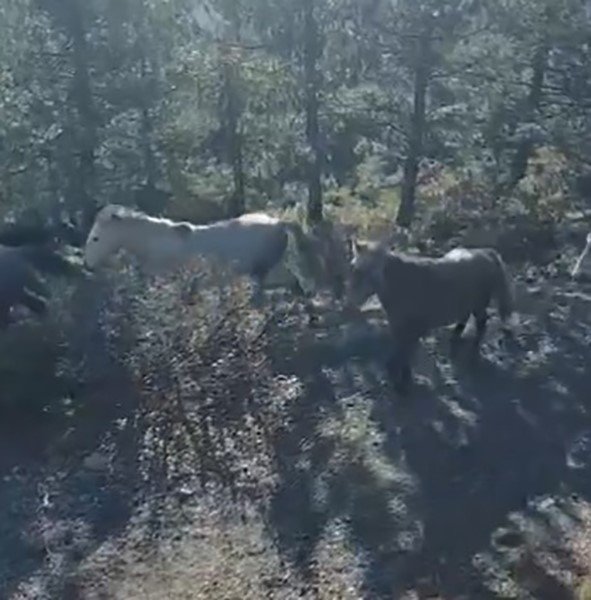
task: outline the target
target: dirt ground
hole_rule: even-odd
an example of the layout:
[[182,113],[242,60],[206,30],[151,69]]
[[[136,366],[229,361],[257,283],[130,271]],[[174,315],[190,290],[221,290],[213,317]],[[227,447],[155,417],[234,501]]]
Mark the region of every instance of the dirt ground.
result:
[[[84,404],[74,418],[48,418],[32,428],[0,423],[0,597],[9,599],[254,598],[524,599],[547,600],[583,598],[591,571],[591,370],[587,369],[591,340],[591,284],[569,282],[562,274],[521,269],[517,284],[519,320],[514,341],[504,340],[493,317],[480,359],[474,361],[467,351],[450,360],[448,331],[440,331],[425,340],[418,358],[416,387],[408,401],[398,398],[385,377],[382,362],[387,340],[380,310],[368,310],[366,325],[353,327],[326,308],[319,327],[307,330],[296,319],[279,332],[271,359],[278,386],[277,417],[280,424],[247,442],[252,454],[236,457],[232,476],[205,477],[204,458],[215,463],[240,435],[240,427],[233,428],[209,457],[177,456],[161,449],[160,460],[181,474],[172,481],[144,468],[155,447],[141,421],[141,400],[124,372],[113,371],[109,379],[84,392]],[[246,426],[250,418],[247,408],[240,417]]]

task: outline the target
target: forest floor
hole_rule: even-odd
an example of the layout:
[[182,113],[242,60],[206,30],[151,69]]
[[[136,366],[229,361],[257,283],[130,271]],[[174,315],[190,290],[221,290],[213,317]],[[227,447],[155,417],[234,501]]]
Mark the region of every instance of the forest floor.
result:
[[[398,398],[385,377],[382,362],[387,341],[383,316],[377,307],[369,308],[365,326],[348,324],[325,307],[318,327],[307,328],[296,320],[284,328],[271,355],[273,372],[281,375],[285,397],[276,416],[285,424],[241,461],[246,483],[206,480],[197,461],[175,485],[142,478],[139,468],[149,452],[145,431],[140,434],[133,386],[117,374],[85,393],[85,410],[74,423],[60,420],[35,426],[0,425],[0,597],[12,599],[95,599],[266,598],[515,599],[555,600],[591,597],[591,525],[591,370],[586,367],[591,351],[591,284],[573,284],[563,275],[520,269],[517,285],[519,320],[514,341],[503,340],[494,317],[478,360],[463,352],[452,361],[445,329],[425,339],[418,357],[416,387],[408,400]],[[297,351],[288,351],[294,337],[299,339]]]

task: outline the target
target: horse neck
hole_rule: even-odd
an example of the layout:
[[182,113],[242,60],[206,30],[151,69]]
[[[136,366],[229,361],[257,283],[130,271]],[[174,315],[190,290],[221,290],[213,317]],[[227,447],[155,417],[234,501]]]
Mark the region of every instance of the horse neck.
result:
[[408,263],[402,255],[396,253],[387,252],[385,256],[381,257],[383,273],[383,278],[380,285],[376,286],[376,294],[383,305],[390,304],[394,300],[400,301],[401,292],[399,287],[404,285],[404,272],[408,266]]
[[155,239],[158,239],[159,235],[156,224],[146,220],[130,220],[121,227],[120,233],[120,246],[131,253],[138,257],[143,257],[151,246],[150,242]]

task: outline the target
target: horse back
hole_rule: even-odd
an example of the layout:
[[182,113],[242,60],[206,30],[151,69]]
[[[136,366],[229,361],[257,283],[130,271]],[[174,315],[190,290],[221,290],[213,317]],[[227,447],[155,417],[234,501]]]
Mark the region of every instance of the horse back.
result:
[[456,248],[442,257],[436,258],[406,255],[389,255],[384,266],[384,286],[380,299],[391,321],[406,321],[418,323],[426,327],[449,324],[469,313],[485,298],[489,297],[498,283],[499,263],[500,258],[494,249],[472,249]]
[[451,277],[457,280],[458,284],[463,283],[467,292],[479,293],[483,291],[487,291],[497,287],[499,280],[505,278],[505,266],[500,254],[493,248],[454,248],[440,259],[442,271],[447,273]]
[[[240,272],[251,274],[259,274],[263,276],[280,260],[287,246],[288,235],[286,228],[281,221],[263,213],[252,213],[236,218],[210,225],[205,234],[207,238],[206,244],[210,252],[225,260],[232,262]],[[202,230],[202,236],[206,230]]]

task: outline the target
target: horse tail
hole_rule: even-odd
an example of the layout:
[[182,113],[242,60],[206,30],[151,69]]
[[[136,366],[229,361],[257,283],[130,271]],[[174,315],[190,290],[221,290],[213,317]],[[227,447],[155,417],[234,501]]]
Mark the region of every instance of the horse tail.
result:
[[[290,221],[284,221],[283,226],[289,240],[293,242],[301,265],[303,259],[305,266],[305,271],[315,276],[317,269],[312,267],[315,255],[313,251],[311,241],[299,223]],[[310,279],[301,273],[296,278]],[[299,267],[297,270],[300,271]]]
[[512,315],[514,311],[514,296],[511,281],[505,263],[500,255],[496,250],[491,250],[491,256],[497,268],[497,277],[495,294],[500,317],[503,321],[507,321]]
[[294,242],[298,251],[302,253],[307,253],[308,249],[309,241],[302,227],[299,223],[295,222],[291,222],[285,221],[283,223],[286,232],[291,238]]
[[293,239],[297,248],[299,256],[304,258],[305,263],[308,274],[314,280],[315,285],[328,286],[337,298],[342,298],[346,281],[346,265],[349,259],[345,256],[348,249],[348,244],[336,237],[334,227],[329,221],[323,221],[315,228],[311,234],[305,232],[300,224],[296,222],[285,222],[286,230]]

